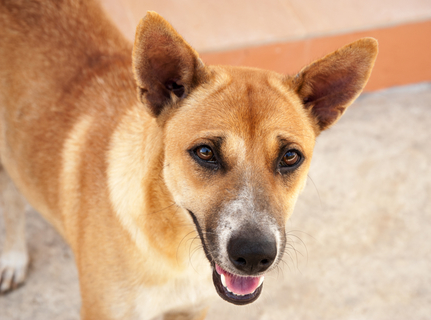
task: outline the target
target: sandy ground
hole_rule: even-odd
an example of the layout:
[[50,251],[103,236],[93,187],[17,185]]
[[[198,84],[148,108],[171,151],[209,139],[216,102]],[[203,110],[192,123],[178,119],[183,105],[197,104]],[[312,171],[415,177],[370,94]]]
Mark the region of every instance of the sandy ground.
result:
[[[267,277],[262,297],[254,304],[244,307],[235,307],[218,300],[210,311],[208,319],[247,319],[251,320],[288,319],[357,319],[378,320],[431,319],[431,84],[421,84],[362,95],[336,126],[319,136],[307,186],[288,225],[289,234],[297,253],[292,250],[290,257],[286,256],[281,268]],[[0,298],[0,320],[44,320],[49,319],[78,320],[80,302],[76,270],[71,251],[57,233],[35,211],[28,214],[28,243],[32,260],[26,285]],[[4,229],[1,221],[0,226],[2,242]]]

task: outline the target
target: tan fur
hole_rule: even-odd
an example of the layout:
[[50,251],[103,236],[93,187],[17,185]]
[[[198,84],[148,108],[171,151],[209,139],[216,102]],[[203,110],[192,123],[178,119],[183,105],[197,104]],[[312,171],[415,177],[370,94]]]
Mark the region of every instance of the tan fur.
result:
[[[0,0],[0,156],[2,165],[19,190],[36,209],[56,227],[73,249],[78,267],[82,300],[81,319],[150,319],[165,314],[165,319],[203,319],[208,304],[215,294],[211,279],[211,268],[215,262],[234,273],[220,245],[228,241],[215,233],[230,235],[225,227],[250,221],[276,236],[280,259],[283,248],[284,226],[305,183],[316,136],[335,122],[358,95],[368,80],[377,52],[376,40],[363,39],[351,44],[305,68],[294,78],[263,70],[220,66],[205,66],[196,53],[166,21],[155,13],[148,13],[138,26],[132,57],[132,47],[105,17],[98,4],[92,1]],[[212,172],[193,159],[193,147],[212,144],[221,140],[219,152],[223,159],[223,166]],[[276,161],[280,155],[280,143],[299,151],[304,157],[303,163],[289,174],[282,173]],[[10,245],[23,240],[9,240]],[[0,281],[6,281],[0,270]],[[20,217],[14,225],[22,225]]]

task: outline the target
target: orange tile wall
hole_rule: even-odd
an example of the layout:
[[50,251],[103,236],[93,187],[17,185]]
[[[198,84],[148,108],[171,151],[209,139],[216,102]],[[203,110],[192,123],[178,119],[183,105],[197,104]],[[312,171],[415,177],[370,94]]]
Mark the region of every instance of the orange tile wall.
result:
[[314,38],[291,42],[281,43],[214,53],[205,53],[200,56],[207,64],[223,64],[248,66],[268,69],[287,74],[295,74],[305,65],[333,51],[342,46],[362,37],[375,37],[379,42],[379,53],[373,73],[365,90],[371,91],[394,86],[427,81],[431,81],[431,21],[408,24],[392,27],[326,37]]

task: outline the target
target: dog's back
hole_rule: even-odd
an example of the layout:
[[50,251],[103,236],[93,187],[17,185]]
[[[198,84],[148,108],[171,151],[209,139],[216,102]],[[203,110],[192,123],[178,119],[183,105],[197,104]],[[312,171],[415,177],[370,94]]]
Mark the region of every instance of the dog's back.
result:
[[110,125],[106,122],[116,122],[119,115],[126,111],[127,106],[131,106],[136,96],[131,66],[131,53],[132,47],[106,17],[98,4],[90,0],[80,1],[48,1],[44,0],[18,1],[0,1],[0,87],[1,129],[0,144],[1,162],[19,188],[38,210],[42,213],[62,232],[63,228],[62,223],[54,216],[61,213],[59,206],[59,179],[61,167],[63,146],[73,127],[89,114],[97,118],[103,134],[92,138],[93,145],[88,147],[88,156],[95,152],[100,152],[97,141],[109,137],[109,131],[116,125]]

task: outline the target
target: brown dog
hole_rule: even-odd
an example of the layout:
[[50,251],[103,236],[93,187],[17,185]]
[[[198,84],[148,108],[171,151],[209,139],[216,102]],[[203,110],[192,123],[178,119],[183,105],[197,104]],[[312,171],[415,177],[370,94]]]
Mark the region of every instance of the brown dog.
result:
[[264,275],[275,267],[283,254],[286,242],[285,225],[305,184],[316,136],[336,122],[362,90],[368,79],[377,54],[377,41],[369,38],[359,40],[307,66],[294,77],[257,69],[220,66],[205,66],[196,53],[167,22],[155,13],[149,12],[138,26],[132,55],[132,47],[104,15],[98,4],[88,0],[0,0],[0,150],[7,235],[0,264],[0,291],[7,291],[24,281],[28,258],[23,231],[24,205],[17,192],[15,186],[38,211],[53,224],[72,247],[78,268],[82,298],[82,319],[150,319],[163,315],[167,319],[199,319],[204,317],[209,302],[216,293],[233,304],[247,304],[257,299],[262,291]]

